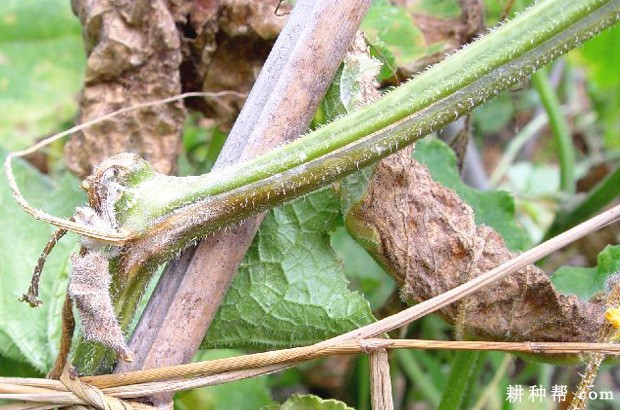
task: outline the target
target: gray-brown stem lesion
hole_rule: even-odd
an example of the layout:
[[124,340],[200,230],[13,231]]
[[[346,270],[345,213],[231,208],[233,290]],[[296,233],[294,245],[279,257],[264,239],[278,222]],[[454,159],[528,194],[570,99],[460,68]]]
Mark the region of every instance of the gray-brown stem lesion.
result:
[[40,256],[34,269],[28,291],[19,298],[20,301],[28,303],[32,307],[40,306],[42,302],[39,298],[39,285],[42,272],[48,256],[59,241],[67,232],[67,230],[60,228],[55,231],[45,246]]
[[[218,160],[218,167],[222,168],[233,163],[257,156],[275,146],[296,137],[306,129],[352,38],[370,1],[297,1],[288,23],[288,34],[281,35],[250,95],[244,109],[237,121]],[[158,283],[156,298],[150,300],[136,329],[131,344],[139,353],[132,364],[120,363],[114,372],[177,364],[189,360],[199,345],[216,312],[236,269],[252,239],[261,220],[261,215],[249,219],[227,231],[220,231],[210,236],[197,247],[186,250],[177,261],[171,264]],[[197,301],[196,311],[188,312],[182,301],[190,298]],[[180,320],[187,322],[184,335],[179,335],[175,325]],[[166,403],[170,397],[158,397],[156,401]],[[209,272],[210,281],[204,281],[204,272]],[[314,53],[308,53],[308,49],[316,49]],[[333,38],[341,39],[334,43]]]
[[[55,375],[63,367],[67,357],[74,328],[71,306],[73,302],[79,315],[85,339],[100,343],[111,349],[124,361],[132,361],[133,355],[128,346],[116,315],[110,294],[112,279],[110,260],[119,256],[124,248],[81,236],[81,249],[71,256],[71,268],[66,300],[63,309],[63,317],[61,343],[61,352],[54,368],[50,374]],[[129,177],[135,175],[136,155],[121,154],[97,167],[92,175],[83,182],[82,187],[88,191],[89,206],[78,207],[71,220],[84,226],[107,232],[119,232],[119,226],[114,205],[124,196],[124,185]],[[47,256],[65,233],[65,229],[58,229],[47,243],[35,267],[29,290],[20,300],[27,302],[34,307],[42,303],[38,297],[39,282]]]
[[123,361],[133,361],[133,355],[128,346],[116,316],[110,295],[110,287],[112,279],[110,272],[108,256],[101,252],[87,249],[83,247],[81,252],[71,255],[72,269],[68,289],[68,294],[74,302],[80,317],[84,336],[88,340],[98,342],[113,350]]

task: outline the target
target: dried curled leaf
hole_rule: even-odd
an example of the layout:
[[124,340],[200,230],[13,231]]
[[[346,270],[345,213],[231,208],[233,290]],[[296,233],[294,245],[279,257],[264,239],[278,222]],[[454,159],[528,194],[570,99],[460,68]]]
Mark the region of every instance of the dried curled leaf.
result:
[[[472,209],[461,200],[455,192],[434,182],[425,166],[412,159],[410,150],[405,150],[381,161],[363,198],[352,207],[346,221],[355,236],[364,236],[364,244],[402,286],[401,294],[407,301],[420,302],[441,294],[487,271],[512,258],[514,254],[507,249],[501,236],[487,226],[476,226]],[[603,308],[599,305],[586,303],[574,296],[566,296],[557,292],[543,271],[533,265],[465,299],[461,303],[448,306],[439,312],[442,316],[462,330],[464,334],[479,339],[518,341],[571,341],[594,342],[603,319]]]
[[[179,94],[181,87],[179,68],[182,60],[179,34],[165,1],[112,1],[73,0],[72,5],[82,24],[88,57],[84,84],[80,104],[80,122],[91,120],[111,111],[140,103],[164,98]],[[93,165],[112,155],[122,152],[134,152],[146,159],[160,172],[170,174],[175,170],[185,112],[181,102],[153,107],[122,115],[91,127],[74,136],[66,147],[67,164],[73,172],[83,177],[91,172]]]
[[98,251],[88,251],[82,255],[74,254],[71,259],[72,263],[72,269],[68,288],[68,292],[75,304],[81,320],[83,333],[86,339],[98,342],[113,349],[124,361],[132,361],[132,354],[127,345],[123,334],[116,318],[109,292],[111,277],[107,257]]

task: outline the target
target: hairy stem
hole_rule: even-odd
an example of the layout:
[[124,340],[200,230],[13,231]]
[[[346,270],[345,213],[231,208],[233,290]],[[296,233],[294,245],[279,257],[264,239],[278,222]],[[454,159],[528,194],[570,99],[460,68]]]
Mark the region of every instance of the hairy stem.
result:
[[[302,195],[378,160],[440,128],[479,105],[615,22],[619,18],[620,1],[565,2],[551,0],[538,3],[517,19],[462,50],[404,86],[362,109],[325,126],[297,140],[256,159],[199,177],[185,179],[157,176],[132,188],[120,213],[126,227],[139,233],[132,245],[144,251],[127,259],[125,268],[132,273],[147,261],[164,260],[196,239],[229,224]],[[587,2],[590,11],[581,8]]]
[[[298,0],[283,31],[276,42],[221,152],[214,169],[223,169],[238,161],[247,160],[295,138],[305,131],[370,3],[370,0]],[[203,338],[237,268],[249,246],[262,217],[258,215],[228,230],[215,233],[204,240],[196,247],[189,248],[164,271],[130,341],[130,347],[135,353],[135,360],[130,364],[121,362],[116,366],[115,372],[177,364],[190,360]],[[129,317],[133,307],[130,299],[120,295],[117,310],[122,318]],[[139,275],[124,276],[132,282],[145,281],[142,267]],[[127,254],[139,253],[138,249],[128,248]],[[122,275],[124,269],[117,265],[115,270]],[[183,332],[178,331],[178,323],[183,323]],[[96,369],[94,361],[86,369]],[[157,397],[156,401],[166,401],[166,397]],[[164,186],[157,186],[156,190],[164,190]],[[186,304],[191,299],[191,310]]]
[[[616,22],[620,17],[620,0],[586,0],[578,2],[548,0],[538,3],[512,21],[453,55],[403,86],[361,109],[260,157],[198,177],[177,178],[155,174],[127,184],[127,190],[121,202],[117,204],[117,214],[124,228],[135,233],[118,268],[130,277],[168,259],[198,239],[222,227],[300,196],[382,158],[453,121],[527,76],[539,68]],[[120,311],[133,311],[134,303],[127,303]],[[131,313],[122,318],[129,320]]]
[[457,410],[464,407],[464,399],[468,396],[469,390],[477,379],[473,377],[482,353],[477,351],[472,351],[468,352],[458,352],[453,361],[450,375],[439,404],[438,409],[443,410]]
[[[140,187],[124,210],[122,217],[127,227],[140,232],[154,219],[182,206],[261,181],[320,159],[326,159],[345,148],[376,135],[368,153],[365,146],[346,154],[356,157],[354,163],[335,172],[340,176],[353,171],[358,164],[372,162],[459,117],[565,52],[575,47],[615,21],[619,7],[615,1],[594,0],[575,2],[566,2],[562,0],[548,0],[538,3],[510,22],[451,56],[424,73],[375,102],[278,149],[273,150],[259,158],[199,177],[187,178],[154,179]],[[448,100],[451,105],[440,115],[424,115],[422,119],[418,114]],[[305,177],[310,171],[299,169]],[[411,117],[419,117],[413,124]]]

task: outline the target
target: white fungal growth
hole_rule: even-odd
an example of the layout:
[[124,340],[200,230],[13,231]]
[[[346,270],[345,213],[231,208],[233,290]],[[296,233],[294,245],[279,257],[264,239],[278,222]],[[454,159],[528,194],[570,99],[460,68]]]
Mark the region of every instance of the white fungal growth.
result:
[[[74,216],[75,221],[79,223],[96,229],[103,232],[116,232],[108,218],[101,217],[96,211],[89,207],[77,207]],[[117,256],[120,250],[120,247],[103,243],[95,239],[84,236],[80,236],[80,241],[81,245],[90,250],[95,250],[104,254],[109,258]]]
[[73,299],[80,316],[84,337],[88,340],[99,342],[112,349],[125,361],[132,361],[133,357],[132,353],[127,345],[123,334],[116,318],[109,292],[111,277],[109,270],[108,258],[100,252],[94,251],[87,251],[84,255],[74,254],[71,259],[72,269],[68,289],[69,296]]
[[[120,253],[121,247],[104,243],[88,237],[81,237],[82,250],[71,257],[72,266],[68,288],[68,294],[74,302],[80,318],[83,332],[85,339],[101,343],[107,347],[113,349],[122,360],[131,361],[132,355],[115,314],[110,294],[111,274],[109,268],[109,259],[116,256]],[[118,226],[115,211],[115,204],[124,195],[125,189],[117,180],[118,170],[114,168],[110,168],[103,171],[97,181],[92,181],[92,186],[98,199],[97,210],[90,207],[77,207],[73,218],[79,224],[91,227],[104,232],[118,232]]]

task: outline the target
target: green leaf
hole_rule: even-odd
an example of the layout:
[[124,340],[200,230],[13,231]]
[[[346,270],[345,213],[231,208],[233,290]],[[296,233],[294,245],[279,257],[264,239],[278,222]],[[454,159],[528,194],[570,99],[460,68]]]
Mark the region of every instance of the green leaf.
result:
[[57,130],[62,123],[70,119],[77,111],[76,95],[81,87],[85,62],[80,23],[70,10],[70,2],[63,0],[36,1],[32,0],[4,0],[0,12],[0,139],[4,148],[15,150],[31,145],[34,139]]
[[606,281],[612,275],[620,272],[620,245],[609,246],[599,253],[596,267],[580,267],[564,266],[555,271],[551,278],[552,282],[559,291],[565,294],[573,294],[586,301],[597,293],[605,290]]
[[384,80],[394,76],[394,71],[396,67],[410,64],[421,58],[444,49],[442,43],[426,45],[422,33],[414,24],[406,9],[395,5],[387,0],[374,0],[361,26],[368,40],[377,53],[377,57],[385,62],[380,75],[380,80]]
[[[323,100],[321,106],[327,120],[333,120],[354,111],[364,103],[360,90],[364,87],[365,73],[376,74],[378,61],[370,56],[365,60],[358,56],[362,60],[362,64],[354,64],[350,58],[345,58]],[[340,205],[343,215],[347,214],[351,205],[359,201],[362,196],[366,191],[375,168],[374,166],[368,166],[346,177],[339,182]]]
[[327,91],[325,96],[320,105],[320,110],[324,117],[320,123],[324,123],[328,120],[332,120],[347,113],[347,111],[341,99],[341,88],[340,84],[342,77],[343,64],[341,65],[337,71],[334,78]]
[[[343,227],[339,226],[331,236],[331,245],[344,263],[344,270],[348,278],[353,278],[353,287],[362,291],[373,309],[380,307],[393,290],[394,284],[390,277],[385,272],[372,258],[348,233]],[[368,97],[364,91],[368,86],[369,79],[377,77],[381,65],[379,61],[367,55],[358,52],[355,56],[347,55],[328,90],[322,104],[323,111],[327,119],[333,119],[352,111],[363,106],[365,101]],[[340,207],[343,215],[347,214],[351,205],[359,200],[366,190],[375,168],[371,166],[354,173],[341,180],[339,184]]]
[[344,178],[340,183],[340,205],[342,212],[346,217],[352,205],[360,201],[367,189],[375,170],[375,166],[369,166]]
[[514,105],[512,97],[509,93],[502,93],[491,101],[476,108],[473,113],[474,126],[477,133],[484,135],[497,133],[509,123],[514,117]]
[[545,234],[546,239],[550,238],[584,221],[600,211],[620,196],[620,164],[616,169],[608,174],[590,190],[585,197],[581,198],[577,201],[571,201],[563,205]]
[[371,88],[379,97],[379,92],[374,90],[381,66],[381,62],[371,56],[366,52],[360,50],[353,53],[349,52],[345,57],[326,93],[321,106],[323,112],[326,120],[333,120],[341,116],[356,110],[367,104],[372,96],[368,94]]
[[598,117],[598,121],[602,126],[606,146],[610,149],[620,149],[620,111],[620,77],[617,73],[620,69],[620,55],[616,50],[620,40],[620,26],[615,26],[585,44],[577,51],[569,56],[586,67],[588,79],[589,93],[593,101]]
[[335,228],[338,217],[338,201],[331,189],[325,189],[273,210],[267,215],[230,288],[204,341],[203,346],[248,347],[258,345],[271,348],[314,343],[324,339],[370,323],[374,320],[367,301],[358,293],[350,291],[340,262],[329,244],[329,232]]
[[[76,247],[77,238],[71,235],[61,240],[47,260],[41,282],[40,295],[43,305],[37,308],[32,308],[17,299],[28,289],[32,272],[41,251],[54,230],[51,226],[36,220],[24,212],[14,200],[4,176],[0,180],[0,206],[2,213],[0,220],[0,229],[3,233],[0,237],[0,326],[0,355],[18,362],[26,362],[41,372],[48,369],[57,353],[59,337],[61,307],[64,300],[68,270],[68,259],[70,254]],[[68,174],[55,180],[43,176],[37,171],[21,161],[15,161],[15,173],[19,184],[27,198],[37,207],[43,207],[53,215],[70,216],[77,204],[85,202],[85,195],[78,190],[79,182]],[[5,155],[0,152],[0,158],[4,161]]]
[[473,208],[477,225],[484,224],[489,226],[502,235],[508,248],[514,251],[518,251],[527,248],[529,241],[527,236],[520,226],[515,222],[515,206],[513,197],[510,193],[503,191],[479,191],[463,183],[458,173],[455,154],[450,147],[436,138],[426,138],[416,143],[414,158],[427,166],[434,180],[455,191],[463,201]]
[[312,395],[305,395],[295,394],[289,398],[283,405],[273,404],[267,406],[263,406],[260,410],[355,410],[348,406],[343,402],[332,399],[321,399],[320,397]]
[[[23,361],[17,361],[10,359],[5,356],[0,356],[0,377],[45,377],[45,374],[31,366],[27,363]],[[2,399],[0,401],[0,405],[5,404]],[[7,400],[7,404],[9,404]]]
[[[266,377],[264,376],[227,383],[178,393],[175,397],[174,404],[174,408],[180,410],[201,409],[205,410],[258,408],[272,403]],[[244,352],[232,350],[217,350],[213,351],[199,351],[193,361],[202,361],[219,359],[242,355]]]

